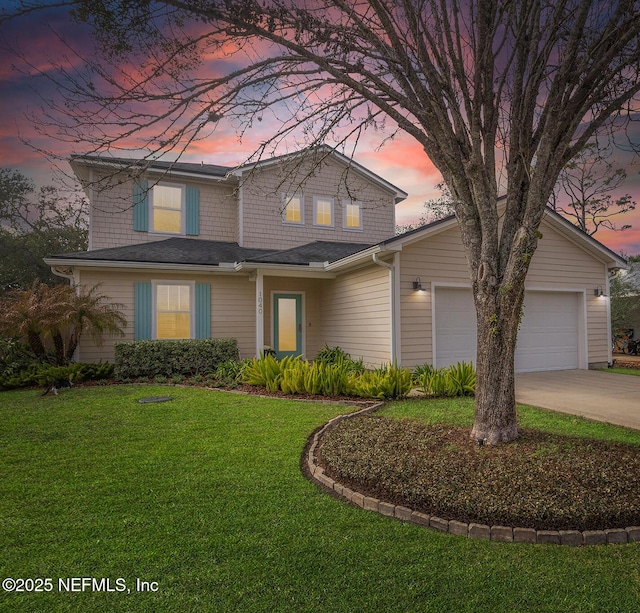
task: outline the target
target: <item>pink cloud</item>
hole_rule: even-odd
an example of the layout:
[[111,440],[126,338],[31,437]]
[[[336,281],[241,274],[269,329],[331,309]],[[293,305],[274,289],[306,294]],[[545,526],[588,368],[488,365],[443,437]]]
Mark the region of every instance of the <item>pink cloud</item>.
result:
[[[42,98],[56,95],[55,85],[44,78],[29,78],[12,70],[10,61],[3,61],[0,65],[0,153],[2,165],[23,169],[31,175],[46,176],[49,171],[49,162],[22,142],[22,138],[43,149],[52,149],[61,156],[68,156],[72,151],[72,144],[44,138],[23,112],[37,110]],[[442,178],[419,144],[406,134],[401,134],[378,149],[381,139],[387,135],[364,133],[354,157],[357,161],[407,192],[410,196],[396,208],[398,223],[412,223],[422,215],[424,201],[440,196],[435,186]],[[71,23],[63,10],[40,14],[16,23],[2,33],[11,42],[20,43],[30,63],[47,74],[56,63],[65,63],[69,67],[79,67],[80,61],[51,30],[57,31],[81,55],[89,52],[93,46],[83,27]],[[252,126],[239,142],[234,125],[222,121],[208,138],[192,142],[182,159],[232,165],[241,163],[275,132],[277,125],[276,111],[265,113],[265,120]],[[633,228],[621,234],[602,230],[594,236],[615,251],[623,250],[630,254],[640,253],[640,208],[620,221],[632,224]],[[206,54],[200,69],[203,74],[218,75],[232,67],[239,66],[238,59],[225,57],[230,48],[212,50]],[[629,178],[623,189],[640,202],[640,184],[637,164],[625,157]],[[262,43],[250,51],[256,57],[267,57],[272,51],[268,43]],[[134,64],[124,64],[118,78],[123,81],[137,70]],[[129,138],[123,145],[136,148],[140,142]],[[74,146],[80,153],[88,145],[77,142]],[[149,105],[147,111],[158,112],[160,108]],[[144,137],[154,134],[149,131],[139,134]],[[198,23],[194,28],[205,27]],[[293,139],[288,145],[294,147]]]

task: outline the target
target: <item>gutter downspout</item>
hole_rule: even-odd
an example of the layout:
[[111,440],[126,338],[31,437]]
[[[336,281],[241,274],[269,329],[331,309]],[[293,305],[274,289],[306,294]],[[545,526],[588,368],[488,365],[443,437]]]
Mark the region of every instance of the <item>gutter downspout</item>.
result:
[[394,365],[397,361],[396,341],[397,337],[396,314],[396,288],[395,277],[396,275],[395,266],[381,260],[377,258],[377,253],[372,253],[372,259],[374,263],[389,270],[390,284],[390,319],[391,317],[390,325],[391,331],[390,362]]

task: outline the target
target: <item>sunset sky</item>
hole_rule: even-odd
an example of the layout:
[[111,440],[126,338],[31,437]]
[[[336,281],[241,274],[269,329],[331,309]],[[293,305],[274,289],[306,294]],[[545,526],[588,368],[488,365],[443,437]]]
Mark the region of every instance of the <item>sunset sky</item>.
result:
[[[81,53],[92,46],[86,30],[72,22],[63,10],[51,10],[4,25],[0,34],[0,167],[18,169],[40,185],[52,182],[55,163],[65,172],[71,172],[66,162],[56,162],[45,157],[41,151],[50,151],[63,159],[73,153],[87,152],[87,144],[62,142],[51,135],[41,134],[36,128],[31,116],[42,116],[40,108],[57,95],[57,87],[50,78],[53,74],[52,64],[79,65],[80,61],[70,50]],[[441,177],[418,143],[408,136],[398,137],[378,149],[381,134],[366,134],[359,143],[354,157],[357,161],[407,192],[410,196],[396,208],[397,223],[402,224],[416,221],[422,213],[425,200],[439,196],[436,186]],[[242,163],[275,127],[268,121],[263,121],[258,128],[249,130],[240,143],[233,126],[220,124],[212,135],[189,150],[182,160],[228,165]],[[613,250],[629,255],[640,254],[640,207],[618,220],[618,224],[631,224],[632,228],[624,232],[598,231],[595,237]],[[619,194],[629,193],[640,204],[640,161],[624,151],[617,151],[618,166],[626,168],[628,177]],[[5,8],[15,4],[9,0],[0,0],[0,7]],[[14,53],[14,48],[21,52],[30,65]],[[640,129],[636,129],[636,143],[640,138]]]

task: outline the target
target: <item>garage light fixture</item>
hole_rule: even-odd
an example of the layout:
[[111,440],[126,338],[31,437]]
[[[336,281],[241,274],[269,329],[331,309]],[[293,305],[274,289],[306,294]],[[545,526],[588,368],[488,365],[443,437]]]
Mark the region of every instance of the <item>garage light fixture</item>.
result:
[[423,286],[422,288],[420,277],[417,277],[415,281],[413,283],[413,290],[416,291],[423,291]]
[[605,296],[603,289],[601,285],[598,285],[594,290],[594,295],[597,297],[601,297]]

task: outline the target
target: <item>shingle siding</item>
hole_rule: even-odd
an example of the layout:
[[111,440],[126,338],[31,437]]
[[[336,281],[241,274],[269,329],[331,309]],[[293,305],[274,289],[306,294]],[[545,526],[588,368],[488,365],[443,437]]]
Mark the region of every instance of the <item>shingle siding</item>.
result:
[[[245,178],[242,186],[244,219],[243,224],[243,247],[269,248],[278,245],[281,250],[303,245],[317,240],[355,242],[366,244],[377,243],[393,236],[395,220],[394,196],[353,170],[347,171],[341,164],[329,159],[320,168],[314,169],[308,166],[298,169],[276,165],[255,170]],[[304,200],[304,225],[284,224],[282,218],[282,194],[302,193]],[[343,229],[343,198],[362,201],[363,231],[351,231]],[[334,227],[314,226],[313,201],[316,196],[334,198]]]
[[[92,250],[127,245],[137,244],[166,239],[169,235],[150,232],[134,231],[133,194],[133,181],[122,177],[105,184],[105,188],[93,190],[90,233]],[[172,183],[199,189],[199,207],[198,234],[189,238],[236,242],[238,238],[238,227],[237,198],[233,186],[201,181],[185,181],[181,178],[171,179]],[[153,186],[153,179],[148,179],[148,185]]]

